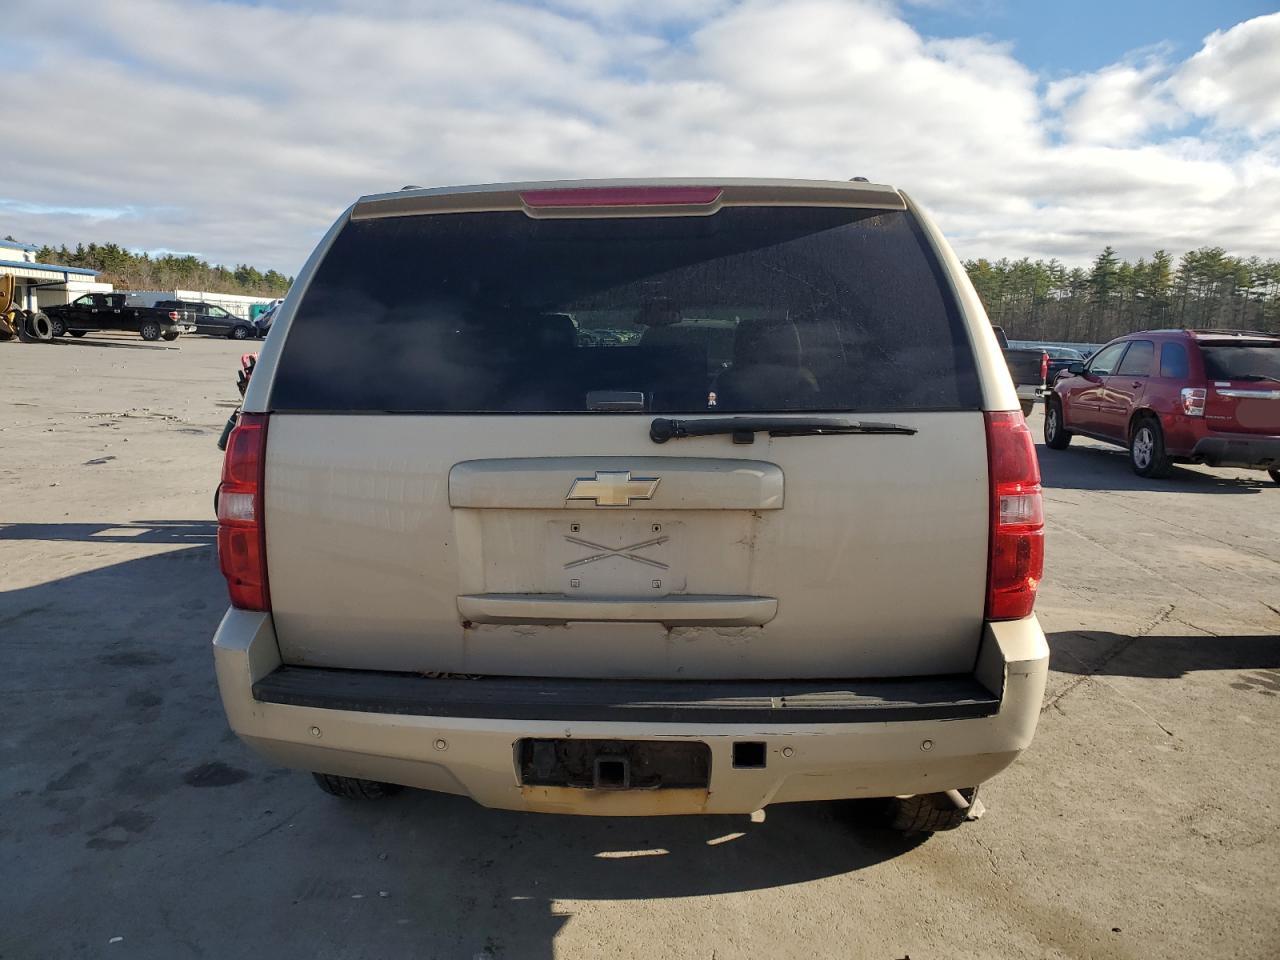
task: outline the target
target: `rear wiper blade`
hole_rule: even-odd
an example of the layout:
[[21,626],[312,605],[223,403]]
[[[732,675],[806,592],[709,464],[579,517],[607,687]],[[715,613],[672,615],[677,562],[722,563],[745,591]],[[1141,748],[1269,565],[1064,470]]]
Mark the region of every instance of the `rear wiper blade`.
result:
[[1280,378],[1275,377],[1263,374],[1248,374],[1234,377],[1234,379],[1238,380],[1254,382],[1267,381],[1280,383]]
[[756,432],[767,432],[772,437],[863,434],[914,435],[919,431],[915,428],[893,423],[812,417],[797,417],[793,418],[740,416],[736,417],[717,417],[686,420],[680,419],[654,418],[650,426],[650,438],[655,443],[664,443],[670,439],[731,433],[734,443],[747,444],[753,443]]

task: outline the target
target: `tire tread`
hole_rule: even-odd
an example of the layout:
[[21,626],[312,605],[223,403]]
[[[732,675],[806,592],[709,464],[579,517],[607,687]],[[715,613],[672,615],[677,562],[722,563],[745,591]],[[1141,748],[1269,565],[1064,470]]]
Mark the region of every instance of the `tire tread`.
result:
[[361,800],[378,800],[391,796],[403,789],[400,785],[344,776],[313,772],[313,777],[322,790],[334,796],[346,799]]
[[[1168,477],[1172,471],[1173,462],[1166,451],[1162,427],[1157,417],[1145,415],[1135,421],[1130,435],[1129,450],[1130,465],[1134,472],[1140,476],[1152,479],[1160,479]],[[1144,470],[1139,469],[1133,459],[1133,437],[1143,424],[1149,424],[1153,431],[1155,446],[1150,466]]]
[[[1072,440],[1073,434],[1065,428],[1065,424],[1061,401],[1055,397],[1050,400],[1046,409],[1045,430],[1045,445],[1051,449],[1058,450],[1066,449]],[[1050,441],[1047,435],[1048,416],[1051,411],[1056,414],[1056,420],[1058,427],[1054,440]]]
[[[889,828],[904,833],[931,833],[956,829],[967,821],[968,811],[957,808],[944,793],[922,794],[904,798],[892,798],[890,802]],[[969,788],[959,791],[970,801],[976,795],[976,788]]]

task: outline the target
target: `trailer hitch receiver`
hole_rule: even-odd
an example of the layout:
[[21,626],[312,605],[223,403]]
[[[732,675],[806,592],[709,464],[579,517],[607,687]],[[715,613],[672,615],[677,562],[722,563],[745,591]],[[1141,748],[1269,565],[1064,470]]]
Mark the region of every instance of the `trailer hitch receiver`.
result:
[[606,755],[599,755],[594,759],[593,778],[593,786],[597,789],[625,790],[630,788],[631,782],[630,760],[626,756]]

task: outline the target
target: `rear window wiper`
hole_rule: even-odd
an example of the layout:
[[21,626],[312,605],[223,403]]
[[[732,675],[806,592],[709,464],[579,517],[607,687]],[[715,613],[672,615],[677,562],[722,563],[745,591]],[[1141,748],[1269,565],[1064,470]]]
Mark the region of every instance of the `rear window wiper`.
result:
[[1225,379],[1231,379],[1254,382],[1267,381],[1280,383],[1280,379],[1269,375],[1261,374],[1249,374],[1245,375],[1239,375],[1232,378],[1222,378]]
[[716,417],[685,420],[679,419],[655,418],[650,424],[650,439],[656,443],[664,443],[670,439],[731,433],[734,443],[745,444],[753,443],[756,432],[768,432],[771,437],[862,434],[882,434],[913,435],[919,432],[914,428],[894,423],[811,417],[797,417],[793,418],[740,416],[736,417]]

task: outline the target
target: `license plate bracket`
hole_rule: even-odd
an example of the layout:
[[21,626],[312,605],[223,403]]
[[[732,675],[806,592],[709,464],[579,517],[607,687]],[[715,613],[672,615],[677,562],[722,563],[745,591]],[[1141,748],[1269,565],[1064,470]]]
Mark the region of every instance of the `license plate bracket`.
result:
[[521,785],[619,790],[690,789],[708,789],[712,756],[709,745],[698,741],[636,741],[526,738],[518,741],[516,751]]
[[588,597],[652,598],[685,591],[687,583],[684,549],[683,523],[655,519],[651,516],[593,514],[580,520],[554,521],[549,524],[545,574],[549,592]]

